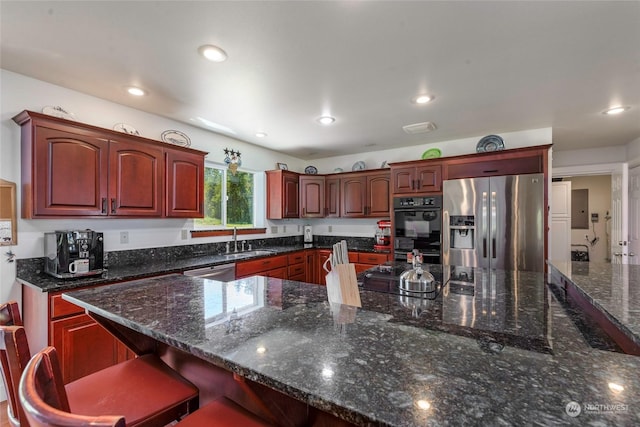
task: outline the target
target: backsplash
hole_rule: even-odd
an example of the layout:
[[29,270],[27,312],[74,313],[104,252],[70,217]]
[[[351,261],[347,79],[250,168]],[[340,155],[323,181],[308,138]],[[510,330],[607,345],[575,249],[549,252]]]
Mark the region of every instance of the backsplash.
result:
[[[104,267],[133,265],[154,262],[170,262],[171,260],[191,258],[216,254],[223,254],[226,250],[226,242],[150,248],[120,251],[104,252]],[[348,248],[353,249],[372,248],[374,244],[374,238],[334,236],[314,236],[313,246],[318,247],[328,247],[342,240],[346,240]],[[303,236],[290,236],[285,237],[262,239],[256,239],[248,241],[254,250],[264,248],[303,245]],[[21,277],[21,272],[43,271],[44,263],[42,256],[38,258],[16,259],[17,276]]]

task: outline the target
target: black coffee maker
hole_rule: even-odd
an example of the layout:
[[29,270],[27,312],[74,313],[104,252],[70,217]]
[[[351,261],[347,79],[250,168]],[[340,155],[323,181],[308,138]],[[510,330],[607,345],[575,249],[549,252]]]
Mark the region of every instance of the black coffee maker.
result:
[[49,233],[45,233],[44,240],[45,257],[44,261],[46,273],[58,278],[70,278],[100,275],[103,271],[103,233],[87,229],[88,230],[77,230],[57,231]]

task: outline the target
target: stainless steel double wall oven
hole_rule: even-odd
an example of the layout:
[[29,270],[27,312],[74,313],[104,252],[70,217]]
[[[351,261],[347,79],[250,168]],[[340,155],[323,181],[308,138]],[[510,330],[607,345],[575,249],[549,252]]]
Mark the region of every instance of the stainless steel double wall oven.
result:
[[422,254],[424,263],[441,264],[442,198],[439,194],[419,197],[394,197],[394,226],[394,258],[398,261],[406,261],[408,253],[417,248]]

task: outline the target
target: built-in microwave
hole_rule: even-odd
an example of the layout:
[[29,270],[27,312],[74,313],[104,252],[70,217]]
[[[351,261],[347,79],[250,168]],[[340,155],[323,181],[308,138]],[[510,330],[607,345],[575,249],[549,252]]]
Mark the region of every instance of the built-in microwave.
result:
[[424,263],[441,264],[442,197],[438,195],[420,197],[398,197],[394,198],[393,224],[394,230],[393,240],[394,256],[395,261],[406,261],[408,253],[416,249],[422,253]]

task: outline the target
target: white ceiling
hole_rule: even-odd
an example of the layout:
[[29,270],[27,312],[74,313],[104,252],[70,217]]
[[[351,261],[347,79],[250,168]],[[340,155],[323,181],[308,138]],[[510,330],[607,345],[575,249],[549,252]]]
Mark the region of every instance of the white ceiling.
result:
[[[193,125],[199,116],[230,129],[235,138],[307,159],[430,143],[519,130],[552,127],[554,150],[622,145],[640,137],[640,2],[540,2],[406,2],[388,1],[236,2],[138,1],[30,2],[0,1],[1,27],[0,64],[2,68]],[[197,54],[198,46],[215,43],[230,55],[225,63],[210,63]],[[437,129],[427,134],[407,135],[401,126],[427,121],[435,122]],[[632,108],[618,117],[600,114],[606,107],[619,104]],[[144,98],[132,98],[123,88],[134,83],[149,92]],[[422,92],[435,95],[435,101],[425,105],[411,104],[411,98]],[[320,126],[315,119],[326,113],[337,118],[332,126]],[[254,136],[258,130],[269,134],[264,140]]]

